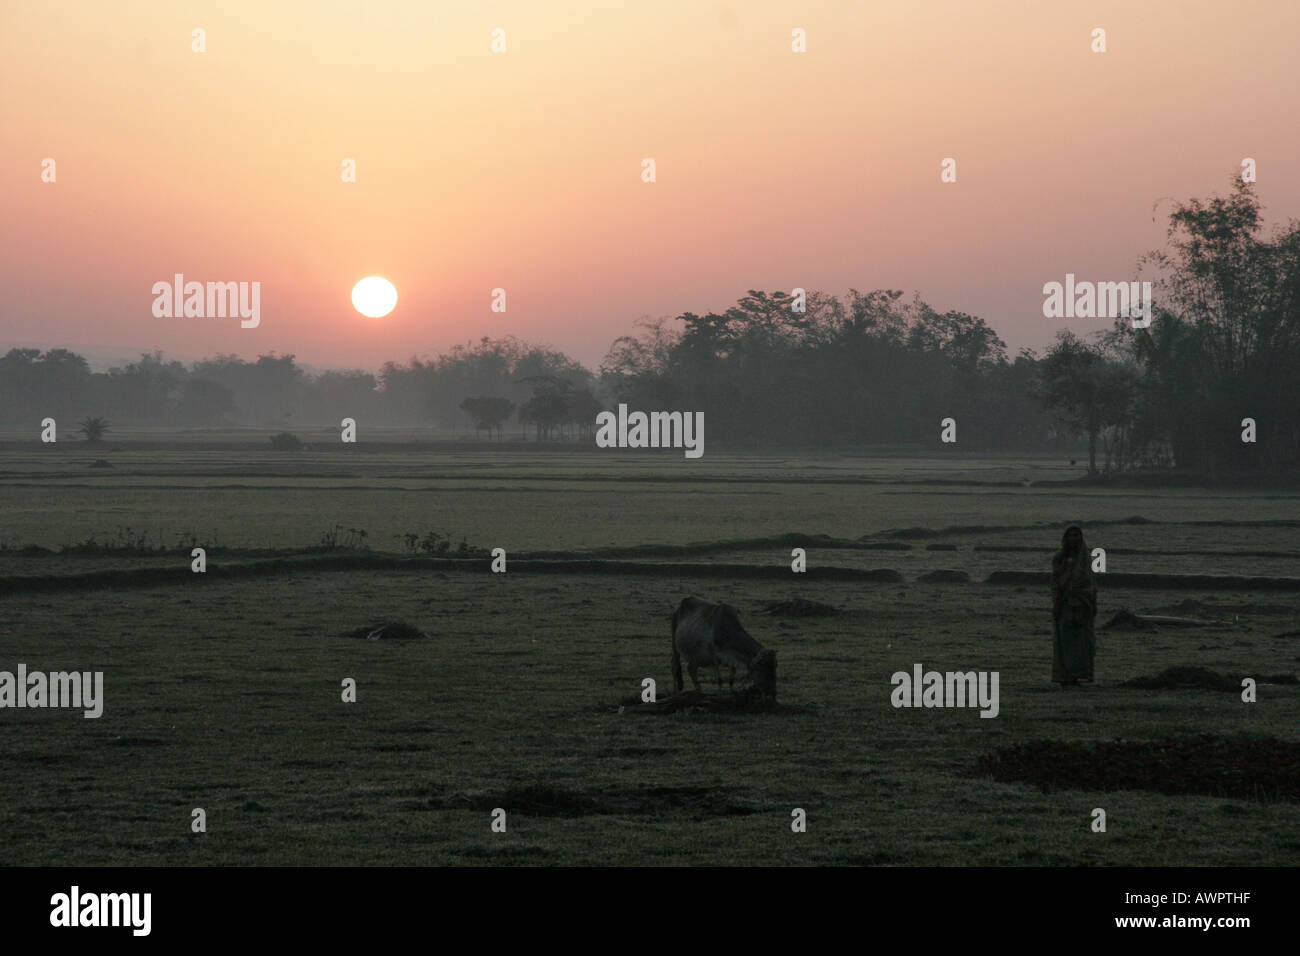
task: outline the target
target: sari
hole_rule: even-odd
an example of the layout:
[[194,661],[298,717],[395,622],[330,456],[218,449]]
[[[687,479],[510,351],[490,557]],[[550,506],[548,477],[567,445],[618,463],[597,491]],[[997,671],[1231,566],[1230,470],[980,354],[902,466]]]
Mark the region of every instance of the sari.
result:
[[1097,591],[1095,577],[1090,565],[1090,552],[1082,539],[1077,550],[1071,550],[1066,539],[1072,529],[1082,530],[1073,524],[1063,535],[1061,550],[1052,559],[1052,583],[1054,628],[1052,681],[1064,684],[1081,680],[1092,681],[1094,676],[1095,637],[1094,623],[1097,607]]

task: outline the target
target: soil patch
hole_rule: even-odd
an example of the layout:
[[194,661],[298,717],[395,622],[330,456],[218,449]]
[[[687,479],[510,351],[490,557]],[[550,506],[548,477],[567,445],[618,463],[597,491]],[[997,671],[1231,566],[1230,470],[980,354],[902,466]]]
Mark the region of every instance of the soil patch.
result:
[[1231,692],[1239,692],[1242,688],[1242,676],[1254,677],[1257,683],[1268,684],[1297,684],[1297,677],[1293,674],[1229,676],[1196,666],[1176,666],[1168,668],[1155,676],[1142,676],[1123,682],[1121,686],[1139,689],[1201,689]]
[[1088,743],[1039,739],[981,756],[971,776],[990,776],[997,781],[1034,783],[1045,792],[1060,789],[1077,789],[1098,791],[1143,790],[1172,795],[1203,795],[1235,799],[1300,801],[1300,742],[1264,738],[1199,736],[1155,741],[1122,741]]
[[342,636],[350,638],[363,639],[374,641],[381,640],[409,640],[430,638],[430,635],[404,622],[397,621],[388,623],[382,623],[349,631]]
[[921,576],[917,579],[919,583],[970,583],[970,575],[964,571],[945,569],[937,569]]

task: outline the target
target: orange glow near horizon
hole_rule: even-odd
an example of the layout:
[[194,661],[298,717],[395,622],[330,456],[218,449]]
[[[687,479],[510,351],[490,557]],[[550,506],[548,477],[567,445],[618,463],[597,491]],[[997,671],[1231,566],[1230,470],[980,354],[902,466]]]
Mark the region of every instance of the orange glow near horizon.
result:
[[[1138,256],[1164,244],[1158,199],[1223,195],[1247,155],[1259,163],[1259,192],[1271,221],[1300,216],[1300,132],[1293,120],[1300,81],[1293,2],[1149,2],[764,2],[673,0],[644,5],[568,2],[90,2],[0,8],[0,205],[5,223],[0,272],[0,343],[159,349],[174,355],[294,353],[310,365],[372,367],[487,336],[513,335],[563,350],[591,366],[641,317],[725,309],[749,289],[899,289],[983,317],[1015,349],[1042,346],[1067,322],[1042,318],[1042,285],[1071,272],[1086,278],[1133,279]],[[254,330],[224,318],[154,318],[150,286],[179,273],[198,282],[260,281],[262,323]],[[400,307],[379,323],[352,310],[351,285],[363,275],[385,276],[401,291]],[[957,159],[958,182],[939,183],[942,158]],[[1107,53],[1089,51],[1092,28],[1107,29]],[[791,53],[791,29],[806,30],[808,53]],[[491,53],[491,30],[506,30],[507,53]],[[508,311],[492,312],[492,289],[507,289]],[[641,182],[642,158],[655,158],[657,182]],[[41,182],[43,158],[56,160],[57,182]],[[206,30],[206,53],[191,52],[193,28]],[[356,160],[356,183],[341,179],[344,160]]]

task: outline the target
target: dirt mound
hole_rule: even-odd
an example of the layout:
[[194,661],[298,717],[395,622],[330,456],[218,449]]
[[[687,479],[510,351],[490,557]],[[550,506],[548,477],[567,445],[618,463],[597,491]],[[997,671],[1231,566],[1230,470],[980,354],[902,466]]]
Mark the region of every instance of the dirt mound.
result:
[[345,637],[375,641],[380,640],[406,640],[430,638],[431,635],[403,622],[397,621],[359,628],[344,634]]
[[946,569],[937,569],[921,576],[917,579],[919,583],[970,583],[970,577],[968,573],[963,571]]
[[1282,800],[1300,802],[1300,742],[1250,737],[1224,738],[1204,735],[1187,738],[1169,738],[1162,741],[1118,741],[1091,743],[1039,740],[995,751],[980,758],[971,776],[988,776],[1002,782],[1029,782],[1047,792],[1057,789],[1077,789],[1094,791],[1143,790],[1172,795],[1201,795],[1237,799]]
[[1125,609],[1122,609],[1103,625],[1102,629],[1133,630],[1154,630],[1157,626],[1144,618]]
[[716,787],[653,787],[628,790],[575,790],[538,783],[486,792],[459,792],[427,797],[421,804],[424,809],[471,810],[488,813],[499,807],[510,813],[540,817],[577,817],[593,815],[689,814],[701,817],[747,815],[760,812],[758,808],[738,800],[734,791]]
[[759,613],[776,616],[795,617],[824,616],[834,616],[840,613],[839,609],[829,605],[814,601],[798,598],[784,601],[768,602],[763,605]]
[[[1190,666],[1176,666],[1168,668],[1155,676],[1142,676],[1123,682],[1121,686],[1143,689],[1202,689],[1232,692],[1241,691],[1243,678],[1220,674],[1202,667]],[[1248,674],[1243,676],[1254,677],[1257,683],[1272,684],[1297,684],[1297,677],[1292,674],[1284,674],[1259,676]]]
[[1123,608],[1104,625],[1102,629],[1133,630],[1152,630],[1161,626],[1182,627],[1232,626],[1232,621],[1149,614],[1138,615]]

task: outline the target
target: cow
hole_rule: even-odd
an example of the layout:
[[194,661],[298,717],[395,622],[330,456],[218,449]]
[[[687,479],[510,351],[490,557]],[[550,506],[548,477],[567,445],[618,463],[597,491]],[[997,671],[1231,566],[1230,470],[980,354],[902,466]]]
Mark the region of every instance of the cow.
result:
[[731,688],[734,692],[736,667],[744,666],[749,677],[765,696],[776,699],[776,652],[766,648],[746,632],[740,623],[736,609],[729,604],[715,604],[696,597],[685,597],[670,617],[673,646],[672,667],[675,690],[680,693],[683,689],[682,661],[684,657],[696,690],[701,689],[697,672],[700,665],[712,666],[720,691],[722,686],[720,667],[726,665],[730,670]]

